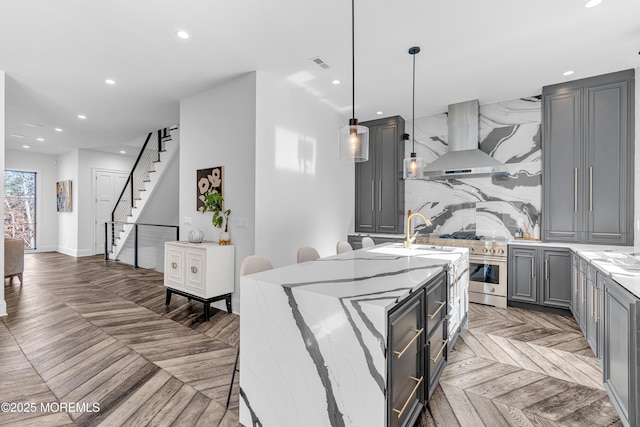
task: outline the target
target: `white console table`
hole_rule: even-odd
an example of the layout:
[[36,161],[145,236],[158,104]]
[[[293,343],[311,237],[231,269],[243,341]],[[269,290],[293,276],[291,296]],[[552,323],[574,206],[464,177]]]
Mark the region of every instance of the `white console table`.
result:
[[173,293],[204,303],[205,322],[209,320],[210,304],[215,301],[224,299],[226,301],[227,311],[231,313],[231,294],[234,290],[234,269],[235,249],[234,245],[221,246],[214,242],[192,243],[184,241],[165,242],[164,267],[164,283],[167,288],[166,305],[169,305]]

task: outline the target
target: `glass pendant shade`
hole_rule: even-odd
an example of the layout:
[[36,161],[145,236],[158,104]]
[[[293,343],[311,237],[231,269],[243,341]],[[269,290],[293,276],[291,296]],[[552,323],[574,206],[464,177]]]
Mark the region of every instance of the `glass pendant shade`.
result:
[[405,180],[410,179],[415,179],[423,177],[423,166],[424,168],[423,158],[417,157],[415,152],[412,152],[410,158],[405,158],[403,162],[403,176]]
[[369,155],[369,130],[366,126],[358,125],[358,124],[356,119],[350,119],[350,124],[339,129],[340,136],[339,149],[339,159],[348,160],[355,162],[363,162],[368,161]]

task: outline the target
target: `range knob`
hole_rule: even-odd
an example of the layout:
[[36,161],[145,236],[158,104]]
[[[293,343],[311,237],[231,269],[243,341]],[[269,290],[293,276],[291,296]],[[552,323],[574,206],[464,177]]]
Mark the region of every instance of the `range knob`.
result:
[[497,292],[495,290],[495,287],[493,287],[492,289],[491,287],[491,292],[493,293]]
[[488,250],[486,247],[482,249],[483,254],[484,253],[487,253],[488,251]]
[[495,254],[496,252],[494,248],[491,248],[490,251],[491,254]]
[[475,252],[475,248],[473,247],[471,247],[469,248],[470,252]]
[[499,249],[498,252],[499,255],[504,255],[504,251],[503,249]]

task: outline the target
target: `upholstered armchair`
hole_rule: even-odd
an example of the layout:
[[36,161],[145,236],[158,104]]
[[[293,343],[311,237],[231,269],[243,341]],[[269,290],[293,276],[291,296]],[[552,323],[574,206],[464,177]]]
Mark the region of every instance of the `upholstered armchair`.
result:
[[22,239],[5,238],[4,245],[4,277],[10,279],[17,275],[21,285],[23,281],[24,259],[24,243]]

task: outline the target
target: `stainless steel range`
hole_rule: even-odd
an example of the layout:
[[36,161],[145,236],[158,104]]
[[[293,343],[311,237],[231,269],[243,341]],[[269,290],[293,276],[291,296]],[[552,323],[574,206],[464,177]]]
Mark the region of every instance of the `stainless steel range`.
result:
[[487,237],[461,233],[418,238],[417,242],[441,246],[464,247],[469,248],[469,301],[503,308],[507,308],[507,240],[503,238]]

